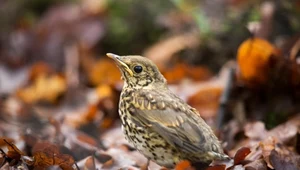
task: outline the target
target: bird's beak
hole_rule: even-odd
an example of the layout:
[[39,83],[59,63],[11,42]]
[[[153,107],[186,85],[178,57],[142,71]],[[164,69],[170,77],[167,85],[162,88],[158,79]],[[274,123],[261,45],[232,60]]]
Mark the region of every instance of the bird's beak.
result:
[[110,58],[114,60],[118,66],[122,69],[122,68],[126,70],[131,76],[133,76],[133,72],[132,71],[125,62],[122,61],[120,56],[115,54],[109,53],[105,54]]

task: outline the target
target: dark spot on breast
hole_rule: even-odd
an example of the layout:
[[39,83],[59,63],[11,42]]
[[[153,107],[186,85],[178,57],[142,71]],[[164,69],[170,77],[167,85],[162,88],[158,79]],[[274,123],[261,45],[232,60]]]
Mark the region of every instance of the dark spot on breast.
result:
[[140,143],[142,143],[142,141],[137,138],[135,138],[137,142],[138,141]]
[[160,144],[156,144],[152,146],[155,148],[164,148],[164,145]]
[[148,142],[146,141],[145,143],[148,148],[150,148],[150,146]]
[[145,137],[147,136],[142,136],[142,138],[146,140],[150,138]]

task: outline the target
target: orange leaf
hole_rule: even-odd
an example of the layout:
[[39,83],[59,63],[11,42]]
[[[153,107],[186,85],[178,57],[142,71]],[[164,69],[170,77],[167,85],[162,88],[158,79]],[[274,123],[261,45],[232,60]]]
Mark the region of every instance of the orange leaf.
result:
[[[122,80],[120,79],[121,75],[121,74],[119,70],[113,61],[108,59],[100,59],[89,68],[88,69],[88,77],[91,84],[95,86],[98,85],[105,84],[114,85]],[[108,75],[109,73],[109,77]]]
[[54,103],[57,99],[60,96],[65,92],[67,87],[65,78],[63,76],[56,74],[58,75],[53,75],[39,74],[29,86],[23,88],[18,90],[17,94],[24,102],[29,103],[35,103],[41,101],[45,101],[50,103]]
[[246,84],[252,85],[261,84],[266,84],[269,77],[268,76],[270,70],[270,66],[272,58],[278,56],[278,52],[276,48],[271,44],[267,41],[259,38],[252,38],[243,42],[239,47],[237,57],[239,69],[239,78],[241,78],[245,83]]
[[38,62],[33,65],[32,66],[29,73],[29,77],[30,81],[32,81],[38,77],[39,75],[43,74],[47,74],[54,73],[54,71],[50,66],[43,62]]
[[194,170],[194,169],[189,161],[185,160],[180,162],[176,165],[175,170]]
[[208,68],[201,66],[194,66],[188,65],[184,63],[176,63],[173,67],[169,69],[165,69],[163,72],[163,74],[167,80],[169,84],[181,82],[179,81],[183,80],[181,79],[188,78],[196,81],[200,81],[207,80],[210,78],[211,78],[212,74]]
[[220,87],[209,87],[200,90],[193,95],[188,99],[188,103],[199,111],[200,115],[206,118],[215,116],[216,113],[219,106],[219,99],[222,93],[223,89]]
[[212,77],[212,73],[211,72],[207,67],[201,66],[188,66],[187,65],[186,70],[188,77],[192,79],[193,80],[198,81],[202,81],[210,79]]

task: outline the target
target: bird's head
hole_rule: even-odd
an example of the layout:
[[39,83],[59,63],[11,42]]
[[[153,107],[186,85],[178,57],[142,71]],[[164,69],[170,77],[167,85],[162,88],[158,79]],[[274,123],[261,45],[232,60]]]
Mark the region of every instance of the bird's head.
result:
[[115,54],[109,53],[108,52],[107,56],[113,59],[116,63],[120,70],[122,74],[122,78],[124,79],[125,83],[125,85],[136,88],[144,88],[152,86],[164,86],[166,85],[166,81],[162,74],[160,72],[155,64],[150,60],[144,57],[135,55],[129,56],[119,56]]

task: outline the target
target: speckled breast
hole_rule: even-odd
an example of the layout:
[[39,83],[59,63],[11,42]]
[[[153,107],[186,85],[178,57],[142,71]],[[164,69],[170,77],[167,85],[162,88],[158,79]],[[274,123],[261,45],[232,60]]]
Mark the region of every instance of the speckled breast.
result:
[[147,158],[152,160],[158,164],[162,166],[168,167],[172,167],[181,160],[178,151],[164,140],[159,134],[150,131],[148,127],[147,127],[141,123],[137,124],[136,121],[132,121],[134,113],[130,113],[131,107],[134,107],[130,103],[129,98],[123,97],[129,95],[121,95],[121,99],[119,105],[119,112],[122,123],[122,129],[126,139],[131,144],[141,153]]

